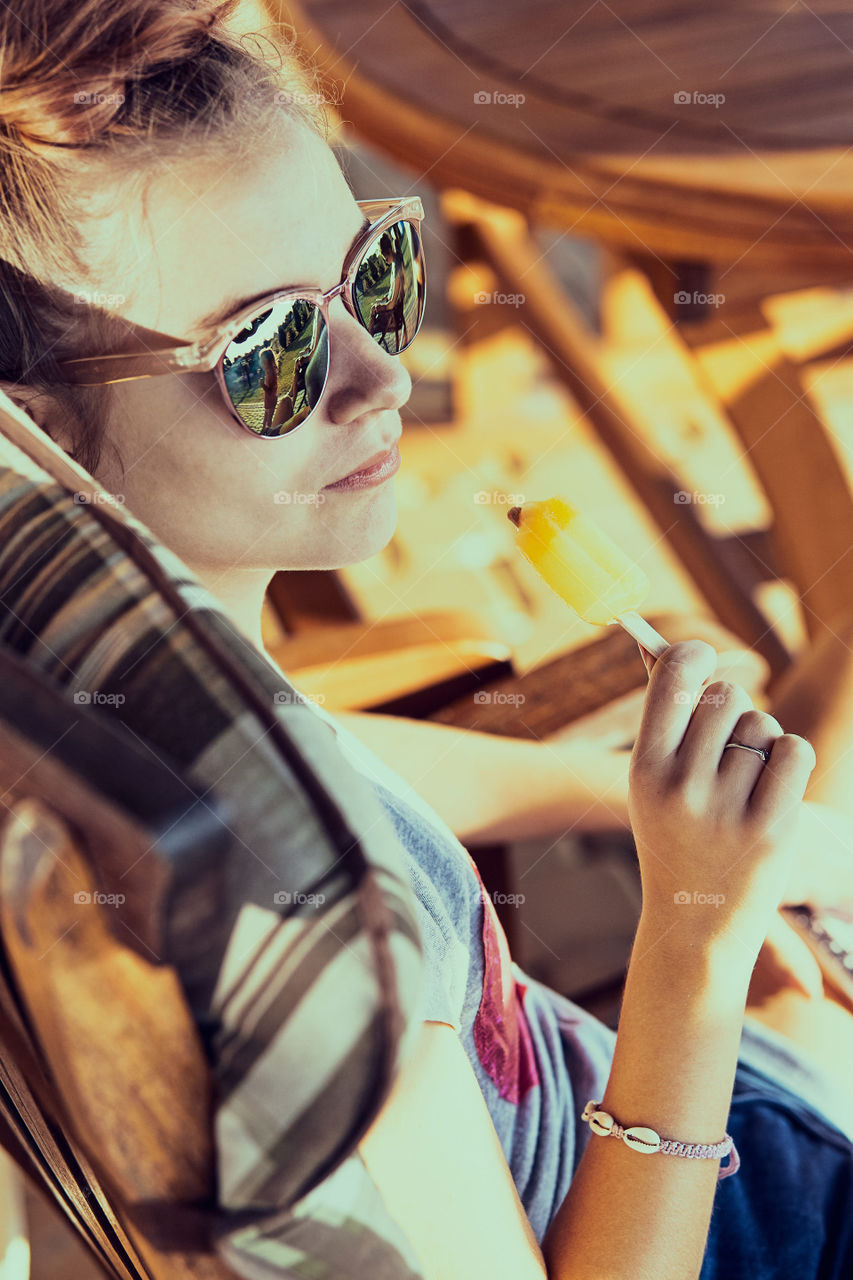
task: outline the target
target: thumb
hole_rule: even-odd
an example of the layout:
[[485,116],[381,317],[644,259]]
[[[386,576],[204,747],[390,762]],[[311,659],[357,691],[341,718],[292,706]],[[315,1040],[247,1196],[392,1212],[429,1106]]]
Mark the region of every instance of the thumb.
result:
[[650,674],[653,666],[656,661],[656,657],[638,641],[638,646],[640,653],[640,655],[648,674]]

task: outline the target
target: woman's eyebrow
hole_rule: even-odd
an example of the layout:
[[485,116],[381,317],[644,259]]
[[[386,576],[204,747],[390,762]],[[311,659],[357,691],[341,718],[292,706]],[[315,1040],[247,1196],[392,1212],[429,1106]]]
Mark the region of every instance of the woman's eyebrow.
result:
[[[200,319],[196,324],[196,330],[215,329],[223,324],[232,316],[239,311],[264,297],[276,292],[283,292],[291,288],[298,288],[303,286],[295,286],[283,285],[244,297],[231,299],[223,305]],[[366,216],[354,235],[346,252],[346,258],[354,246],[371,224]]]

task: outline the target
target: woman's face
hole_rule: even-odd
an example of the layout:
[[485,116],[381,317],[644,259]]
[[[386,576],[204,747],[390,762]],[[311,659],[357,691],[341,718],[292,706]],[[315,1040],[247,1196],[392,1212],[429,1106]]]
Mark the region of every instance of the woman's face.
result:
[[[320,407],[292,435],[272,440],[256,439],[234,422],[221,399],[213,374],[171,375],[121,383],[112,387],[112,420],[97,477],[168,546],[195,569],[333,568],[364,559],[384,547],[394,530],[396,514],[392,477],[372,487],[328,488],[394,446],[401,432],[399,411],[411,392],[411,379],[399,359],[386,354],[346,310],[339,296],[329,310],[330,370]],[[206,156],[156,178],[149,188],[145,216],[130,201],[87,230],[91,261],[106,264],[96,269],[97,289],[120,296],[122,281],[132,281],[124,301],[113,308],[128,320],[186,341],[205,336],[199,320],[228,303],[294,285],[332,286],[340,280],[345,255],[364,221],[330,148],[306,127],[289,122],[278,145],[244,161],[243,155]],[[109,443],[117,445],[124,471],[114,457]]]

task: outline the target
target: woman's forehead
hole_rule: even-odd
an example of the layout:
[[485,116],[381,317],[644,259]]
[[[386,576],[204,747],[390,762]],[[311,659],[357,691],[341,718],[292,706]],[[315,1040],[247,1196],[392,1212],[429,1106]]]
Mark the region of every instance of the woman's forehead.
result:
[[[294,126],[273,143],[265,135],[254,151],[245,148],[239,157],[214,153],[174,166],[171,172],[153,178],[139,207],[125,211],[135,232],[119,249],[119,257],[136,250],[122,277],[133,281],[126,293],[111,287],[106,291],[119,300],[110,308],[136,324],[186,339],[200,337],[199,319],[219,310],[229,299],[251,297],[295,283],[329,287],[339,279],[344,255],[363,218],[330,147],[305,126]],[[109,255],[109,235],[118,236],[118,226],[109,227],[110,220],[99,222],[95,252],[101,262],[116,262],[116,243]],[[110,274],[103,267],[97,276]]]

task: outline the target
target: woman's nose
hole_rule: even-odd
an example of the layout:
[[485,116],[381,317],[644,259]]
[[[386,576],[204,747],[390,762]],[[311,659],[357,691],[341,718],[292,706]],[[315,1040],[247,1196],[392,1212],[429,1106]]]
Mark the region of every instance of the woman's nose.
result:
[[[330,316],[328,337],[330,352],[329,378],[324,403],[325,416],[336,425],[343,425],[362,416],[370,410],[399,410],[410,396],[412,387],[411,377],[400,359],[386,350],[340,304],[343,315]],[[393,334],[388,334],[385,341],[393,344]]]

